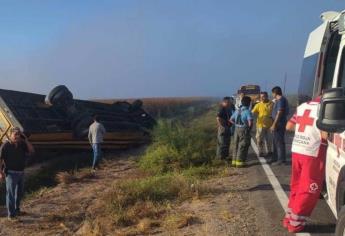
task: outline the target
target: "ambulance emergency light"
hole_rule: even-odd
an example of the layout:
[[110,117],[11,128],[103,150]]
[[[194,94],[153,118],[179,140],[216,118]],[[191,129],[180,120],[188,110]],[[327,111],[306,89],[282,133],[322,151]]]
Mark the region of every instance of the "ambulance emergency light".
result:
[[325,90],[321,100],[321,104],[320,106],[318,119],[316,124],[319,129],[327,132],[334,133],[339,133],[345,131],[345,88],[332,88],[334,89]]

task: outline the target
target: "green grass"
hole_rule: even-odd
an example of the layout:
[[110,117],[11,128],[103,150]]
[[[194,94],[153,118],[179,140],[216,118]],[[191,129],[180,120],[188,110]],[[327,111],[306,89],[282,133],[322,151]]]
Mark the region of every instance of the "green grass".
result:
[[157,176],[151,176],[146,178],[140,179],[128,180],[120,183],[114,187],[113,198],[112,204],[117,210],[121,210],[128,207],[128,206],[133,205],[138,201],[144,201],[161,202],[175,199],[185,194],[187,195],[191,194],[189,187],[191,183],[191,179],[179,174],[173,174],[169,173],[169,174]]
[[204,180],[209,178],[209,177],[222,175],[224,171],[224,167],[225,169],[226,167],[225,163],[223,167],[217,167],[210,165],[205,165],[196,167],[192,167],[184,170],[181,172],[181,174],[189,178],[193,178],[199,180]]

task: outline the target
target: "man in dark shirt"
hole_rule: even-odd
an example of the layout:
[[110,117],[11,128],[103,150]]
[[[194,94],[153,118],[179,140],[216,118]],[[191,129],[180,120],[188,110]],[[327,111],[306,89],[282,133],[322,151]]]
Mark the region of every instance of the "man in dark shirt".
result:
[[217,157],[220,159],[225,160],[228,156],[229,158],[229,149],[231,137],[231,128],[232,124],[230,123],[230,119],[235,109],[234,105],[231,101],[230,97],[224,97],[222,101],[221,105],[217,114],[217,118],[218,130],[217,138],[218,142],[217,143]]
[[3,143],[0,149],[0,159],[3,167],[1,175],[5,175],[6,181],[6,203],[8,214],[8,218],[12,219],[20,214],[20,202],[23,196],[24,171],[26,159],[26,156],[32,154],[34,150],[33,146],[29,142],[27,138],[21,131],[19,128],[11,128],[10,133],[9,140]]
[[287,117],[289,113],[289,107],[288,100],[282,95],[282,91],[280,87],[277,86],[272,89],[272,95],[275,101],[272,112],[273,123],[270,129],[271,129],[273,138],[273,145],[274,149],[273,152],[273,156],[270,163],[276,162],[276,165],[285,164],[286,160],[285,139],[285,129],[287,121]]

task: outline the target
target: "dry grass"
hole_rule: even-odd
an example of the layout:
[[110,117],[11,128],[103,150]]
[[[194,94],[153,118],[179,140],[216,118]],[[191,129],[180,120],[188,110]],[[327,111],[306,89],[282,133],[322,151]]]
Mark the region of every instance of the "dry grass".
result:
[[152,228],[159,227],[161,222],[153,220],[149,218],[143,218],[145,219],[141,219],[137,225],[137,228],[140,233],[145,234],[149,233],[152,229]]
[[212,189],[207,187],[190,174],[184,175],[184,173],[170,173],[165,175],[153,176],[146,176],[134,179],[130,179],[115,183],[111,190],[105,194],[104,198],[98,202],[97,209],[106,209],[101,212],[95,211],[97,217],[89,219],[91,223],[89,223],[81,228],[81,232],[87,231],[92,228],[88,235],[104,235],[104,232],[116,232],[116,235],[130,236],[133,235],[150,235],[163,228],[170,229],[179,229],[201,221],[193,215],[187,214],[179,214],[173,211],[176,205],[185,200],[198,198],[202,195],[210,193]]
[[191,214],[183,213],[176,213],[174,214],[170,214],[166,216],[163,223],[163,227],[170,231],[173,230],[179,229],[192,225],[192,224],[201,223],[200,219],[197,217]]
[[76,177],[74,173],[63,171],[65,172],[60,172],[56,174],[56,181],[60,184],[70,184],[74,182],[77,182],[78,178]]
[[160,176],[153,176],[140,179],[127,180],[114,186],[111,192],[107,194],[104,201],[108,210],[112,217],[114,224],[122,227],[138,224],[144,219],[159,220],[166,214],[169,209],[169,204],[172,203],[182,201],[188,199],[197,198],[204,193],[209,192],[209,191],[193,178],[188,177],[181,174],[174,173]]
[[68,172],[66,171],[57,173],[55,179],[59,184],[65,184],[65,185],[73,183],[82,181],[88,179],[94,178],[95,175],[89,171],[83,170],[85,171],[73,172]]
[[94,178],[95,176],[96,175],[88,170],[84,170],[86,171],[83,171],[76,173],[76,176],[79,181],[90,179]]

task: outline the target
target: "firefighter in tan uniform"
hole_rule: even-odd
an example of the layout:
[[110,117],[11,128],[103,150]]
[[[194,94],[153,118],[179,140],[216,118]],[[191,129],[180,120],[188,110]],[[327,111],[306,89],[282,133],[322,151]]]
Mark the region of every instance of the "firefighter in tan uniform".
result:
[[306,218],[310,216],[319,198],[325,175],[325,163],[327,147],[327,133],[321,131],[316,127],[316,123],[318,110],[318,106],[320,102],[320,97],[310,102],[304,103],[297,107],[297,111],[287,124],[286,130],[295,130],[292,146],[292,168],[290,188],[290,194],[287,212],[283,221],[283,225],[292,233],[303,231],[306,223]]

